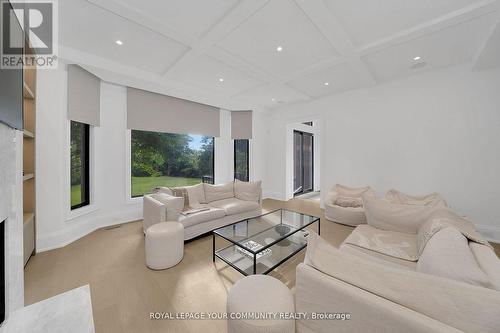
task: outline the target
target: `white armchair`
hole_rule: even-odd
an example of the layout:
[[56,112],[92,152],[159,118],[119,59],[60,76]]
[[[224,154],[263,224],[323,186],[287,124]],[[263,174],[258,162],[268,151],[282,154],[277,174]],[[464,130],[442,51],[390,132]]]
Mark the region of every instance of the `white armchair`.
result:
[[338,184],[336,184],[327,195],[325,199],[325,215],[326,219],[339,223],[352,226],[356,226],[362,224],[366,224],[366,218],[362,202],[362,196],[366,195],[375,197],[376,195],[374,191],[371,187],[351,188]]

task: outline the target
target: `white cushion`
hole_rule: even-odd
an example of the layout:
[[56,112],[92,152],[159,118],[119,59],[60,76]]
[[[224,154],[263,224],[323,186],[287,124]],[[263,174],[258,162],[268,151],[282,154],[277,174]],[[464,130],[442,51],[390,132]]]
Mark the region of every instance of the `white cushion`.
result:
[[184,198],[180,197],[176,197],[162,192],[151,195],[152,197],[160,202],[166,206],[167,213],[166,217],[167,221],[176,221],[179,219],[179,215],[183,208],[184,204]]
[[187,215],[180,214],[179,222],[183,224],[185,228],[193,225],[205,222],[224,217],[226,215],[224,210],[219,208],[210,208],[210,210],[203,211]]
[[225,199],[211,202],[209,205],[213,207],[220,208],[224,210],[227,215],[232,215],[259,209],[260,205],[258,203],[251,201],[246,201],[235,198],[228,198],[230,199]]
[[478,264],[481,269],[488,277],[496,290],[500,290],[500,260],[495,253],[491,248],[482,244],[477,243],[473,242],[469,242],[469,246]]
[[363,201],[367,223],[372,226],[384,230],[388,230],[406,233],[417,234],[419,229],[428,219],[435,209],[435,208],[424,206],[404,205],[391,203],[386,201],[377,199],[370,196],[363,196]]
[[[199,206],[197,205],[206,203],[204,190],[203,183],[200,183],[195,185],[189,186],[184,186],[176,187],[174,188],[182,189],[186,189],[188,196],[189,202],[189,206],[194,207]],[[171,195],[173,195],[173,193],[171,189],[167,187],[159,187],[158,190],[159,192],[164,193]]]
[[203,185],[201,182],[200,184],[189,186],[183,186],[187,191],[189,199],[189,204],[191,207],[195,207],[199,205],[200,204],[206,203]]
[[253,201],[258,202],[260,199],[261,185],[261,181],[244,182],[236,179],[234,183],[234,196],[239,199],[249,201]]
[[493,288],[492,284],[487,275],[479,267],[469,247],[467,239],[463,236],[461,232],[452,227],[447,227],[434,234],[431,239],[427,242],[417,264],[417,271],[424,273],[448,278],[478,286]]
[[215,185],[209,184],[204,183],[205,197],[206,202],[209,203],[213,201],[215,201],[224,199],[233,198],[234,196],[233,182],[228,183]]

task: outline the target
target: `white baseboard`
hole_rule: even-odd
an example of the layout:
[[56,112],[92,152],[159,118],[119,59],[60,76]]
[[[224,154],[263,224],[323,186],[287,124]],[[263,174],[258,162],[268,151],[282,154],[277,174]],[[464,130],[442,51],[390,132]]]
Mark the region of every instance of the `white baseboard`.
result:
[[263,199],[271,199],[283,201],[284,200],[282,194],[277,192],[263,192]]
[[122,213],[124,212],[105,215],[87,219],[87,220],[73,224],[69,223],[67,227],[61,231],[39,235],[37,237],[37,243],[36,252],[39,253],[63,247],[89,234],[94,231],[102,228],[125,223],[137,221],[142,219],[142,209],[137,211]]
[[500,244],[500,226],[483,225],[475,224],[476,227],[480,234],[489,241]]

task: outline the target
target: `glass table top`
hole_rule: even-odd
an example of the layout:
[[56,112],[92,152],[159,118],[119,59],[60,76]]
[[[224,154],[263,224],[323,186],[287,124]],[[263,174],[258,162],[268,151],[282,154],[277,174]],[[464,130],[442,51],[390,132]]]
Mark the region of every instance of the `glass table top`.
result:
[[229,241],[238,247],[253,254],[257,254],[262,256],[266,255],[265,249],[283,241],[308,226],[319,220],[319,217],[312,216],[283,209],[279,209],[257,217],[248,219],[214,230],[215,234]]

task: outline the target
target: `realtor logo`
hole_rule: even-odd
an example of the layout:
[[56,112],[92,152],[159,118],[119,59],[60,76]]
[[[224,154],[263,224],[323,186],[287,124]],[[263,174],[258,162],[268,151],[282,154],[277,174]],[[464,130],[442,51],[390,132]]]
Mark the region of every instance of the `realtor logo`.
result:
[[7,69],[17,69],[24,65],[25,67],[52,68],[57,68],[57,53],[58,45],[57,34],[58,30],[57,23],[57,4],[56,0],[34,0],[23,2],[19,0],[1,0],[1,16],[2,20],[1,29],[1,58],[0,67]]

